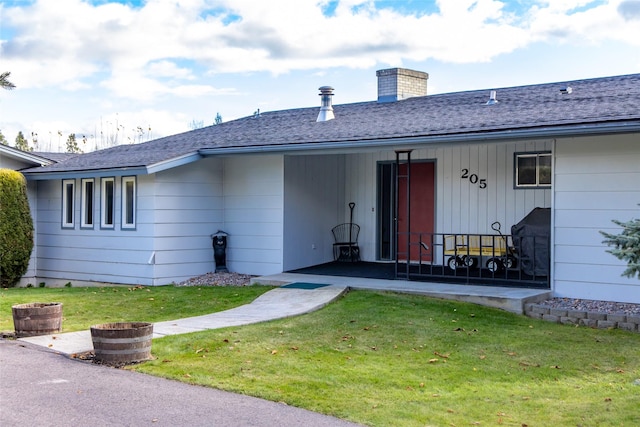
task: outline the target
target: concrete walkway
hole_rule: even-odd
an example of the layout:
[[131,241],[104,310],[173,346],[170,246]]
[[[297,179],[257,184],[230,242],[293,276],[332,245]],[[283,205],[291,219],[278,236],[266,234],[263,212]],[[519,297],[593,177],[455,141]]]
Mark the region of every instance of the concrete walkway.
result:
[[[171,335],[250,324],[305,314],[319,309],[338,298],[350,288],[418,294],[437,298],[464,301],[496,308],[522,315],[525,303],[540,301],[551,297],[551,291],[534,289],[487,286],[462,285],[396,280],[388,280],[335,276],[328,276],[288,273],[253,278],[251,282],[282,287],[268,291],[249,304],[225,311],[201,316],[154,323],[154,338]],[[84,331],[54,334],[18,339],[20,341],[48,348],[53,351],[69,356],[92,351],[93,346],[89,329]]]
[[437,298],[468,302],[500,309],[518,314],[524,314],[524,303],[542,301],[552,297],[552,292],[548,289],[538,289],[475,285],[462,285],[432,282],[376,279],[353,277],[316,275],[292,273],[283,273],[253,278],[250,282],[276,286],[301,281],[312,283],[322,283],[343,286],[353,289],[360,289],[417,294]]
[[[300,288],[293,284],[288,287],[282,287],[268,291],[249,304],[224,311],[200,316],[154,323],[153,338],[213,329],[250,324],[305,314],[319,309],[338,298],[347,291],[347,287],[343,285],[326,285],[309,289]],[[92,351],[93,347],[90,330],[20,338],[19,341],[47,348],[53,351],[69,356]]]

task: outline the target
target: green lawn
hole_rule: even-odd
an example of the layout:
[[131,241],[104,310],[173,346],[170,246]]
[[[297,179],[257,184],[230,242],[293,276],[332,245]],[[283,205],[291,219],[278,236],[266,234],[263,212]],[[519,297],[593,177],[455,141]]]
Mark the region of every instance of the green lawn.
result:
[[225,287],[177,287],[171,286],[149,287],[131,286],[133,287],[118,286],[120,287],[20,288],[0,289],[0,331],[13,332],[12,305],[37,302],[63,302],[63,332],[68,332],[89,329],[91,325],[104,323],[137,321],[146,322],[154,322],[195,316],[225,310],[248,303],[272,288],[267,286]]
[[[141,372],[260,397],[374,426],[468,426],[472,425],[541,426],[640,426],[640,334],[616,330],[598,330],[554,324],[475,305],[393,293],[352,291],[343,298],[319,311],[307,315],[260,324],[173,336],[154,340],[152,350],[155,360],[130,367]],[[182,292],[198,292],[184,288],[167,288],[166,305],[170,304],[169,294],[196,309],[202,297],[182,297]],[[215,288],[210,295],[225,291],[230,288]],[[2,299],[2,316],[6,310]]]

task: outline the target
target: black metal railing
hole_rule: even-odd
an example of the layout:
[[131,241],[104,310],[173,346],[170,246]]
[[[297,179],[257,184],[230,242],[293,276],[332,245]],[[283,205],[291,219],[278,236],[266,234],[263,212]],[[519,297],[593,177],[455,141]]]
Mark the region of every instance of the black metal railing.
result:
[[436,280],[457,283],[549,288],[549,236],[517,236],[497,234],[416,233],[398,233],[398,248],[396,260],[396,278],[410,280]]

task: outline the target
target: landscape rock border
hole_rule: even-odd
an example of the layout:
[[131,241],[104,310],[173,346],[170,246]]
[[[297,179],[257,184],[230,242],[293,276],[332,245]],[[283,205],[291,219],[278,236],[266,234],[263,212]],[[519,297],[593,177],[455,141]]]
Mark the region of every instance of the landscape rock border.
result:
[[556,298],[551,300],[534,303],[526,303],[524,307],[524,314],[529,317],[557,323],[603,329],[619,329],[640,333],[640,304],[611,303],[602,301]]

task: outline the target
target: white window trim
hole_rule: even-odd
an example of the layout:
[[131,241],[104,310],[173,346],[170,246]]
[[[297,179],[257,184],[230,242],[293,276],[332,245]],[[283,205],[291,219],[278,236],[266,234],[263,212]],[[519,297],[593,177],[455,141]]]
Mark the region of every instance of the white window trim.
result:
[[[62,225],[61,223],[62,228],[75,228],[75,179],[67,179],[62,181],[62,219],[61,217]],[[69,185],[71,185],[71,195],[69,195],[68,188]],[[71,200],[68,198],[71,197]]]
[[[115,229],[115,202],[116,190],[115,185],[116,185],[114,177],[107,177],[105,178],[101,178],[100,210],[100,223],[101,228],[106,229]],[[107,215],[106,183],[111,182],[113,185],[112,200],[111,213],[112,223],[110,224],[106,223]]]
[[[548,189],[552,187],[552,184],[540,184],[539,180],[540,176],[540,157],[546,156],[551,157],[551,152],[547,151],[543,151],[539,152],[522,152],[514,153],[514,189]],[[518,158],[531,157],[536,159],[536,169],[535,174],[536,184],[520,184],[518,181],[519,172],[518,167]]]
[[[137,205],[136,201],[137,197],[137,191],[136,176],[129,176],[127,177],[122,177],[121,182],[122,201],[121,218],[121,229],[136,229]],[[132,185],[133,193],[131,199],[127,196],[127,186],[130,182]],[[132,211],[132,221],[128,222],[127,216],[130,207]]]
[[[81,228],[94,228],[95,200],[95,180],[92,178],[88,179],[81,179]],[[91,183],[92,187],[92,193],[90,196],[90,200],[87,196],[87,184]],[[87,222],[87,211],[90,207],[90,222]]]

